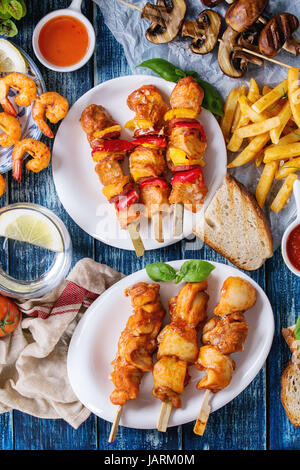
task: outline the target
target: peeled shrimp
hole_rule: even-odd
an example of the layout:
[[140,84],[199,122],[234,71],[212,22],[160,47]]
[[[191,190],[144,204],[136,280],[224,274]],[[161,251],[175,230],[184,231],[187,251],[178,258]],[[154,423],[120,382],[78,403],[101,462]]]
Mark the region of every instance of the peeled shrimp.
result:
[[9,100],[8,95],[10,87],[15,89],[20,93],[15,98],[15,103],[19,106],[30,106],[31,102],[36,98],[37,90],[36,84],[33,79],[21,73],[14,72],[0,79],[0,102],[5,111],[9,114],[16,117],[17,114],[13,106]]
[[68,111],[69,106],[67,99],[63,97],[59,94],[55,92],[46,92],[41,95],[35,100],[32,111],[32,115],[38,126],[44,135],[53,138],[53,134],[50,128],[45,121],[44,116],[52,123],[56,123],[65,117]]
[[20,141],[15,144],[12,154],[13,168],[13,176],[17,181],[21,182],[22,172],[22,162],[26,153],[34,157],[26,163],[26,169],[35,172],[39,172],[45,168],[49,165],[51,155],[48,147],[43,143],[34,139],[28,138]]
[[6,185],[5,180],[2,174],[0,174],[0,197],[4,194],[6,189]]
[[22,131],[21,132],[21,127],[18,120],[13,116],[3,111],[0,115],[0,128],[5,132],[0,135],[0,145],[5,148],[13,145],[20,140]]

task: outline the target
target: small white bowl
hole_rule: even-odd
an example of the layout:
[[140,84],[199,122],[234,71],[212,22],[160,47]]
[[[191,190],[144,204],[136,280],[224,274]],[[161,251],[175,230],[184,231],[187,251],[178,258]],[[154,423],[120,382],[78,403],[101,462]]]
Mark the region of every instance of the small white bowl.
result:
[[289,236],[293,230],[296,226],[300,225],[300,180],[296,180],[294,183],[293,187],[293,191],[296,203],[297,211],[297,216],[294,222],[291,223],[286,229],[282,238],[281,248],[284,261],[286,265],[292,273],[293,272],[296,276],[300,277],[300,271],[294,267],[292,263],[290,261],[287,254],[287,243]]
[[[32,40],[33,47],[35,54],[40,62],[46,67],[52,70],[60,72],[70,72],[78,69],[82,67],[91,57],[94,51],[95,45],[95,32],[93,27],[89,20],[81,13],[81,6],[82,0],[73,0],[69,8],[56,10],[46,15],[39,21],[34,30]],[[60,16],[70,16],[75,18],[81,22],[86,28],[88,33],[89,39],[89,45],[86,53],[84,57],[78,62],[70,66],[63,67],[55,65],[45,59],[40,50],[38,42],[39,37],[41,30],[46,23],[50,20],[54,18]]]

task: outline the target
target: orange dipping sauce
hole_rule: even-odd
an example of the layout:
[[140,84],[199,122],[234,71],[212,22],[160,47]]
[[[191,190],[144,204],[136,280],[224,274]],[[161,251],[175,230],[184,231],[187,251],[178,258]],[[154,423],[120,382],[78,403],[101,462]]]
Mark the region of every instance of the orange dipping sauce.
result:
[[287,248],[287,255],[291,263],[296,269],[300,271],[300,224],[293,229],[288,238],[287,243],[286,250]]
[[86,55],[89,44],[89,39],[88,32],[84,24],[77,19],[71,16],[59,16],[48,21],[41,30],[38,41],[40,51],[46,60],[54,65],[64,67],[73,65],[79,62]]

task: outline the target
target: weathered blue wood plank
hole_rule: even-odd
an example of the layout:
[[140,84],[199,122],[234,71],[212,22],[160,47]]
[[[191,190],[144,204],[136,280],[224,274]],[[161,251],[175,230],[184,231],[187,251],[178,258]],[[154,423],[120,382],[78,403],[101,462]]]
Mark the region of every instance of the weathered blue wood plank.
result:
[[[24,449],[97,449],[97,424],[93,415],[76,431],[62,420],[44,420],[35,418],[19,412],[14,412],[14,434],[15,448],[19,450]],[[83,232],[70,218],[63,208],[56,193],[52,176],[51,166],[37,175],[25,170],[21,185],[11,180],[10,187],[10,198],[11,202],[25,201],[38,203],[52,209],[65,223],[70,232],[74,248],[73,264],[84,256],[94,257],[94,246],[93,239]],[[47,89],[56,91],[67,97],[71,105],[84,93],[93,86],[93,64],[91,60],[84,68],[72,73],[56,73],[48,70],[38,63],[46,83]],[[15,41],[19,44],[34,58],[31,41],[33,28],[40,18],[53,9],[66,7],[70,5],[70,1],[59,1],[40,2],[36,0],[32,2],[27,2],[28,12],[24,23],[20,24],[20,32]],[[17,253],[11,253],[10,274],[17,276],[27,275],[30,268],[34,275],[34,268],[26,258],[22,264],[14,264]],[[92,21],[92,5],[87,1],[85,12]],[[43,136],[42,140],[52,147],[52,142]]]
[[280,378],[287,364],[291,357],[291,353],[284,340],[281,334],[281,328],[293,325],[297,319],[300,313],[300,279],[294,276],[283,263],[282,257],[279,248],[273,258],[267,262],[267,293],[271,299],[274,312],[275,322],[275,336],[268,363],[269,365],[268,396],[269,404],[268,417],[270,425],[270,449],[300,449],[300,428],[293,427],[287,417],[281,403],[280,394]]

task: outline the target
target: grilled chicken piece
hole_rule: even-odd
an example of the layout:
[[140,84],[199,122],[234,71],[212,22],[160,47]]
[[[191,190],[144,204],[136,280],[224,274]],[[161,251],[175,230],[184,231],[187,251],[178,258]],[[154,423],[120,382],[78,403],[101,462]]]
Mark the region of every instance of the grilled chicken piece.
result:
[[114,366],[114,370],[111,375],[111,379],[116,388],[112,393],[110,397],[111,402],[115,405],[121,405],[125,404],[128,400],[135,399],[138,395],[140,382],[143,374],[143,372],[137,368],[133,366],[126,363],[122,358],[118,358],[111,364]]
[[170,313],[172,312],[172,320],[183,319],[190,327],[195,328],[198,324],[206,319],[207,313],[207,305],[209,297],[205,291],[207,288],[207,280],[197,283],[186,283],[184,287],[179,292],[177,296],[169,301]]
[[174,356],[188,363],[193,363],[196,361],[198,353],[197,340],[197,333],[195,328],[188,327],[185,322],[181,320],[178,320],[166,326],[161,332],[158,337],[159,349],[157,357],[158,360],[164,356]]
[[169,139],[169,147],[173,147],[185,151],[188,156],[190,160],[199,160],[202,158],[207,146],[206,142],[202,142],[200,132],[196,129],[190,129],[182,127],[174,127],[171,132]]
[[153,185],[149,185],[144,187],[140,185],[140,202],[145,205],[147,211],[146,216],[150,219],[153,215],[159,211],[166,211],[169,206],[169,200],[168,200],[170,192],[170,187],[165,188]]
[[166,171],[166,162],[163,154],[161,150],[153,148],[149,148],[141,146],[137,146],[130,156],[130,172],[134,180],[137,181],[142,178],[151,177],[156,177],[162,174]]
[[154,364],[153,371],[154,385],[152,393],[153,395],[163,401],[170,401],[175,408],[181,408],[181,403],[180,396],[183,392],[185,387],[189,381],[190,378],[188,374],[187,364],[186,362],[175,357],[165,356]]
[[[89,141],[96,137],[94,137],[95,132],[103,130],[110,127],[115,126],[118,124],[111,116],[106,110],[105,108],[100,105],[92,104],[85,108],[81,115],[80,122],[83,129],[87,135]],[[121,134],[118,132],[118,136]]]
[[243,314],[238,312],[224,316],[220,319],[215,317],[207,322],[203,329],[202,343],[206,345],[211,345],[217,348],[221,353],[225,355],[243,351],[245,341],[248,335],[249,327]]
[[197,385],[197,389],[208,389],[215,393],[225,388],[230,383],[235,368],[235,364],[231,357],[223,354],[217,349],[209,344],[200,348],[199,356],[196,365],[199,370],[204,370],[208,373],[204,378],[199,381]]
[[206,195],[208,191],[208,188],[197,182],[193,183],[189,182],[182,182],[178,181],[172,185],[172,190],[169,199],[170,204],[183,203],[185,206],[185,208],[195,213],[198,212],[203,204]]
[[136,113],[135,119],[146,120],[152,123],[152,126],[156,126],[162,119],[167,110],[167,106],[163,100],[158,90],[155,86],[151,85],[144,85],[133,92],[129,95],[127,100],[127,104],[130,109]]
[[164,311],[160,301],[159,291],[160,287],[158,284],[149,284],[142,282],[136,284],[125,290],[125,296],[131,296],[131,302],[134,309],[134,313],[128,320],[125,328],[121,334],[118,344],[118,350],[115,360],[112,362],[113,370],[111,377],[116,389],[110,396],[112,403],[122,405],[128,400],[136,398],[138,394],[140,381],[143,372],[152,370],[152,355],[157,345],[157,334],[161,328]]
[[199,115],[201,111],[201,106],[204,96],[204,91],[192,77],[186,77],[179,80],[179,81],[173,90],[170,97],[170,103],[173,109],[180,108],[190,109],[194,110]]
[[255,288],[247,281],[239,277],[228,277],[222,287],[220,300],[214,311],[215,315],[222,316],[235,312],[243,312],[251,308],[255,305],[257,293]]
[[[111,157],[107,157],[107,158],[96,164],[95,170],[99,177],[101,184],[105,186],[116,182],[125,175],[124,174],[120,162]],[[129,183],[129,178],[127,175],[127,179]]]

